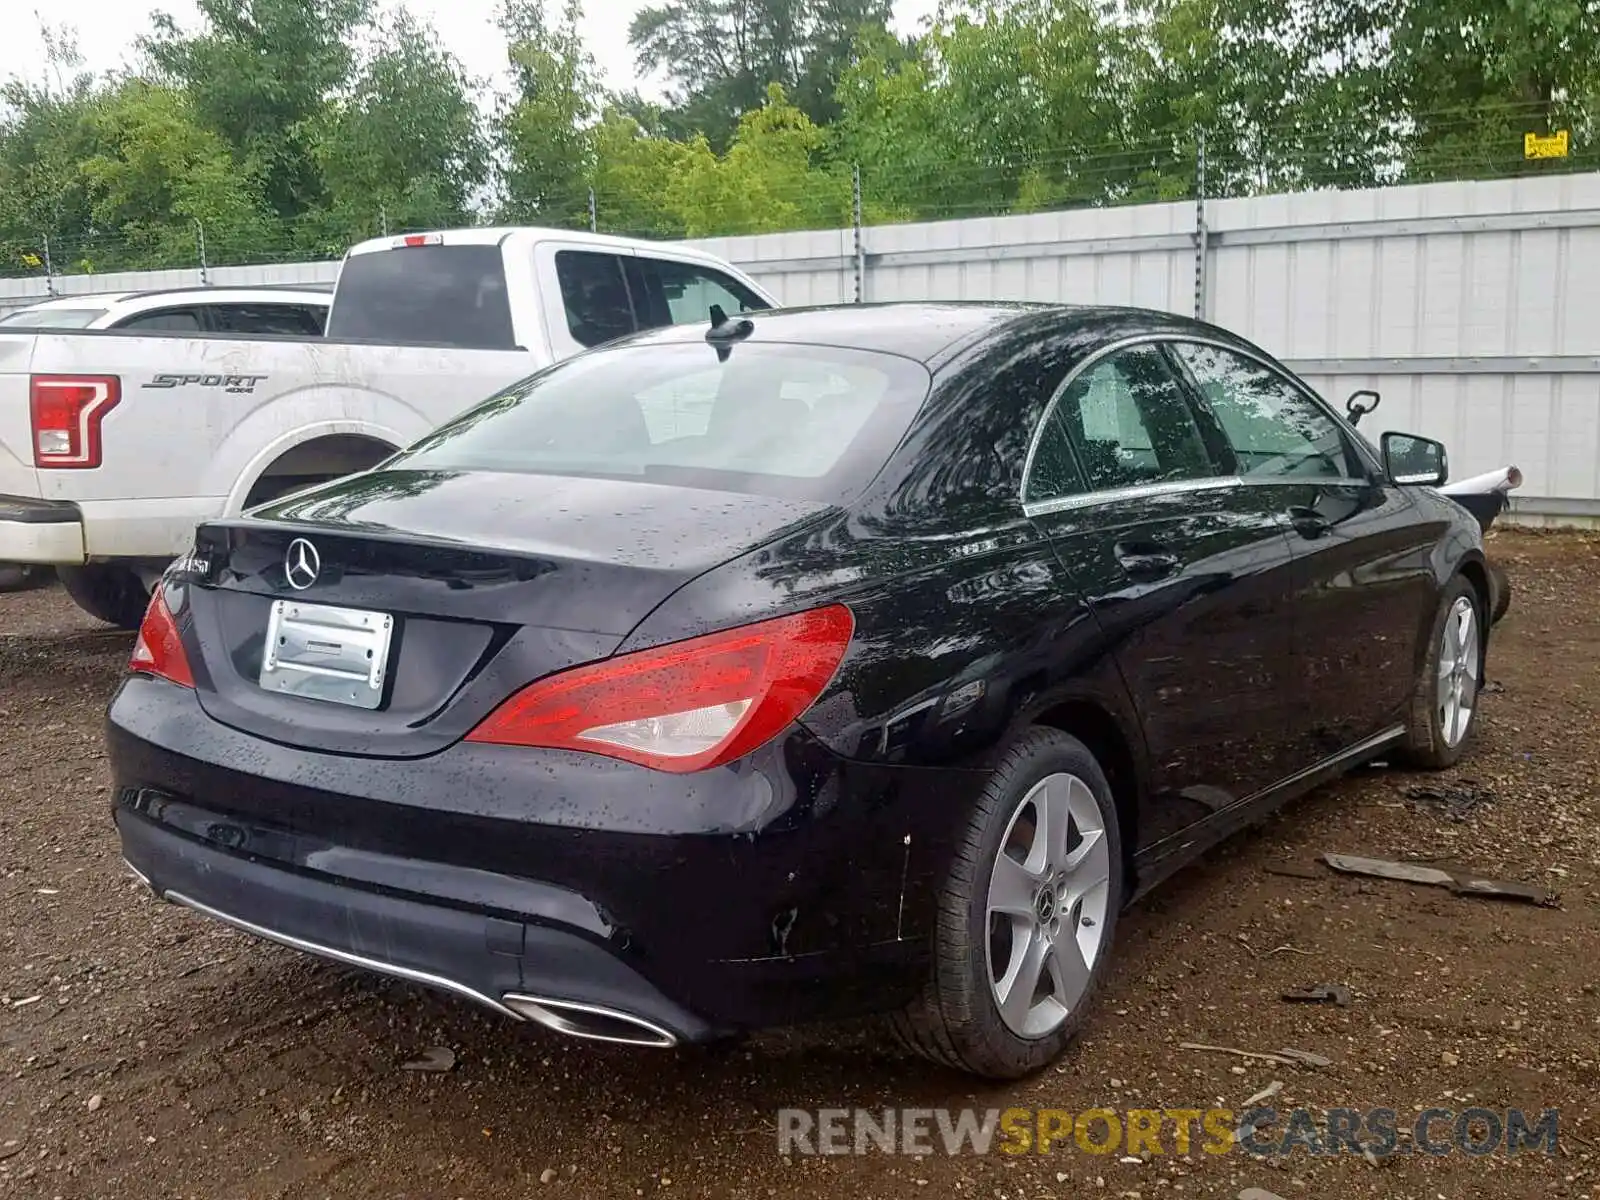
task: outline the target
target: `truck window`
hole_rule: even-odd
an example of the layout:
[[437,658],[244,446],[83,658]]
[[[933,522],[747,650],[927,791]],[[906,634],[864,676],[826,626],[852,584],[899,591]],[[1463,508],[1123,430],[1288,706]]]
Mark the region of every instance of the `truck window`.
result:
[[620,257],[608,253],[562,250],[555,254],[555,265],[570,334],[581,346],[592,347],[636,331],[638,325]]
[[485,349],[516,349],[516,344],[501,251],[496,244],[432,244],[349,255],[343,263],[327,324],[328,337],[402,344],[426,344]]
[[124,330],[192,332],[202,329],[199,314],[195,308],[168,308],[142,313],[115,323],[112,328]]
[[729,315],[767,309],[769,305],[748,288],[720,271],[691,263],[641,256],[632,263],[637,280],[630,279],[640,311],[640,325],[645,328],[709,322],[711,306],[718,305]]
[[325,311],[297,304],[220,304],[209,308],[215,328],[219,331],[240,334],[256,334],[313,337],[322,336]]

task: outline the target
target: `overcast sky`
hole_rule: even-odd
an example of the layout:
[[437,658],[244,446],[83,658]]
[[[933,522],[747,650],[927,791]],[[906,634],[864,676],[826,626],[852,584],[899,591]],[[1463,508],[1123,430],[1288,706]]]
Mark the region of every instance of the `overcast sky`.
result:
[[[169,11],[184,26],[198,21],[193,0],[40,0],[0,0],[0,79],[19,74],[34,78],[42,73],[34,10],[42,12],[50,25],[73,25],[88,68],[96,72],[113,69],[131,62],[135,38],[149,29],[152,12]],[[407,7],[416,15],[429,21],[474,76],[497,78],[504,63],[504,44],[492,21],[498,0],[408,0]],[[613,89],[636,84],[647,94],[659,95],[660,81],[636,80],[626,31],[634,13],[646,5],[647,0],[587,0],[583,34]],[[936,8],[937,0],[896,0],[896,25],[903,30],[912,30]],[[562,6],[554,1],[548,7],[556,11]]]

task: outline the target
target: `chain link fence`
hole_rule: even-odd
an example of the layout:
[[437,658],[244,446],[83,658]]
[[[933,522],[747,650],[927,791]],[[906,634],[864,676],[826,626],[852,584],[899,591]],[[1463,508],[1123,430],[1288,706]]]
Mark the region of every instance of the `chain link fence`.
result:
[[[1195,236],[1204,240],[1205,201],[1237,197],[1447,181],[1513,179],[1600,170],[1600,156],[1588,111],[1576,111],[1555,131],[1543,107],[1511,105],[1415,115],[1392,127],[1309,129],[1295,125],[1207,133],[1179,126],[1113,145],[1061,147],[872,163],[820,161],[801,173],[749,182],[740,193],[700,209],[674,201],[675,179],[651,195],[609,195],[603,184],[548,194],[518,203],[509,222],[670,240],[854,227],[858,249],[865,226],[1196,200]],[[185,282],[211,284],[220,268],[337,261],[354,241],[408,232],[379,207],[363,220],[319,214],[304,221],[219,228],[195,222],[144,230],[71,235],[41,231],[34,237],[0,239],[0,310],[49,296],[95,292],[97,281],[117,272],[179,270]]]

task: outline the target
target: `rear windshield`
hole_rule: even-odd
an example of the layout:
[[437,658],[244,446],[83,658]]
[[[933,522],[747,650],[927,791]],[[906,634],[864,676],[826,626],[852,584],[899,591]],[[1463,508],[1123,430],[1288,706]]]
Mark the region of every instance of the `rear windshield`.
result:
[[0,317],[0,326],[16,328],[44,328],[75,329],[84,328],[106,313],[107,309],[38,309],[17,311]]
[[500,247],[492,245],[427,245],[362,253],[347,257],[341,270],[327,325],[327,337],[496,349],[516,348]]
[[507,389],[452,421],[388,464],[391,469],[489,471],[639,479],[688,486],[838,503],[853,497],[871,480],[900,439],[930,388],[930,376],[920,363],[894,355],[809,345],[744,343],[719,362],[717,350],[706,344],[621,346],[565,361]]

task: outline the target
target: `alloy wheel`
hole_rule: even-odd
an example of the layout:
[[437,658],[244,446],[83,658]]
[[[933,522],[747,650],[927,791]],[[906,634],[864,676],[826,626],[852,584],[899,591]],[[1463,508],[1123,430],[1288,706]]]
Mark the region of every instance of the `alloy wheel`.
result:
[[1099,804],[1087,783],[1072,774],[1058,773],[1046,777],[1028,791],[1010,819],[992,870],[987,899],[987,954],[991,992],[1006,1028],[1022,1038],[1039,1039],[1055,1032],[1082,1000],[1104,944],[1111,878],[1109,845]]
[[1447,745],[1453,748],[1462,742],[1470,726],[1478,692],[1478,676],[1480,657],[1478,623],[1474,608],[1469,598],[1461,596],[1456,599],[1447,616],[1441,637],[1436,695],[1441,734]]

